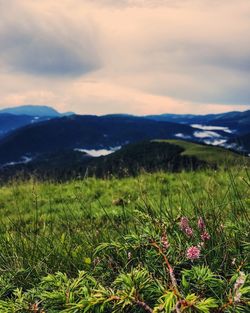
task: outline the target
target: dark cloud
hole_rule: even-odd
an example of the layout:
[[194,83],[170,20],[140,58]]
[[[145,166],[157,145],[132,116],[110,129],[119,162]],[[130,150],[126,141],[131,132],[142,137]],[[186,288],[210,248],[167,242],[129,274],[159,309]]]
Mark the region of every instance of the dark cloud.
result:
[[196,64],[197,66],[201,65],[215,67],[219,70],[221,68],[228,70],[241,71],[250,73],[250,43],[244,43],[237,41],[233,43],[228,44],[217,42],[219,43],[208,43],[204,42],[198,43],[184,43],[179,51],[183,50],[182,51],[182,60],[185,60],[187,64]]
[[3,66],[7,66],[9,70],[37,75],[52,76],[79,76],[95,70],[101,66],[100,56],[98,52],[98,46],[95,33],[90,27],[74,28],[71,21],[62,19],[60,24],[44,20],[36,21],[29,16],[24,16],[22,21],[8,20],[0,24],[0,58]]

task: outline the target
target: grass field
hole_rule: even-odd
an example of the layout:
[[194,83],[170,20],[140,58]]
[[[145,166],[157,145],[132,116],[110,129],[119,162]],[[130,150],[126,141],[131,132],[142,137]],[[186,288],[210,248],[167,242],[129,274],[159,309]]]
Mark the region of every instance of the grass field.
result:
[[[0,189],[0,312],[126,312],[250,312],[250,242],[249,238],[250,178],[247,168],[233,168],[229,169],[205,170],[194,172],[142,174],[135,178],[114,179],[104,180],[92,178],[71,181],[66,183],[39,182],[32,180],[25,182],[14,181]],[[194,146],[185,152],[190,154]]]

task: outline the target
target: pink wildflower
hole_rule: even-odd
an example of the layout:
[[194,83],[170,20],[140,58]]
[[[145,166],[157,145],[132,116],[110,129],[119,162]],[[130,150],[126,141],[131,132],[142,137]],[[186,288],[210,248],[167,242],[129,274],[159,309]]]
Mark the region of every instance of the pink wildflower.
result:
[[235,294],[234,298],[233,298],[236,303],[239,303],[241,300],[242,295],[238,290]]
[[170,245],[167,238],[166,234],[163,234],[161,238],[161,242],[164,249],[165,250],[167,250],[168,249]]
[[187,227],[184,231],[188,237],[192,237],[193,235],[193,229],[191,227]]
[[208,232],[206,231],[204,231],[201,235],[201,239],[204,241],[210,240],[210,236]]
[[234,290],[235,292],[241,288],[244,284],[246,280],[246,276],[245,273],[240,271],[239,274],[239,276],[236,281],[234,285]]
[[189,221],[187,217],[182,217],[180,223],[179,224],[182,231],[186,231],[184,230],[189,227]]
[[234,285],[234,300],[236,303],[240,302],[242,294],[241,295],[240,288],[245,284],[246,278],[246,276],[244,272],[239,272],[239,276],[236,281]]
[[205,223],[202,217],[199,217],[198,222],[198,227],[200,230],[204,230],[205,228]]
[[169,241],[168,243],[168,239],[165,233],[164,233],[161,238],[161,243],[164,250],[167,250],[170,246]]
[[199,248],[195,246],[192,246],[188,248],[186,254],[187,258],[191,260],[198,259],[200,256],[200,250]]
[[193,235],[193,230],[189,225],[189,221],[187,217],[182,217],[179,224],[180,228],[188,237],[192,237]]

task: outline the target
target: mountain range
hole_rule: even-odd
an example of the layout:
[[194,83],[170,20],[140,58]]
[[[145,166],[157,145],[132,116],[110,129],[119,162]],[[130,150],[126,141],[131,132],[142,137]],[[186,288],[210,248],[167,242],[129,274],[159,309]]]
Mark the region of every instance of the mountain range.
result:
[[152,119],[158,121],[163,121],[179,123],[192,125],[193,124],[197,124],[215,126],[225,127],[229,128],[232,132],[241,133],[246,133],[250,132],[250,110],[246,110],[248,111],[240,112],[236,111],[219,114],[197,115],[189,115],[191,114],[184,115],[172,114],[150,115],[146,116],[147,118]]
[[60,113],[56,110],[53,108],[49,106],[33,105],[24,105],[20,106],[2,109],[0,110],[0,114],[7,113],[7,114],[31,116],[34,117],[57,117],[66,116],[74,114],[73,112]]
[[52,119],[38,123],[32,124],[12,132],[0,141],[0,164],[20,161],[22,157],[36,157],[43,153],[55,152],[64,149],[96,149],[109,149],[112,147],[119,147],[124,145],[130,143],[159,138],[163,139],[174,138],[176,133],[184,133],[192,137],[193,128],[188,125],[166,122],[158,122],[139,117],[125,116],[85,116],[74,115],[66,117]]
[[0,168],[10,167],[14,168],[28,163],[41,164],[46,159],[46,164],[56,162],[61,163],[60,155],[71,160],[86,160],[92,156],[99,156],[111,153],[127,145],[157,139],[178,139],[228,148],[246,154],[250,154],[250,110],[243,112],[231,112],[220,114],[196,115],[182,115],[170,114],[143,116],[136,116],[125,114],[116,114],[100,116],[90,115],[77,115],[73,113],[59,113],[54,109],[47,106],[22,106],[20,107],[0,110]]
[[48,106],[25,105],[11,108],[7,108],[0,110],[0,138],[3,137],[14,130],[22,127],[28,125],[50,119],[55,118],[59,118],[64,116],[68,116],[74,113],[69,112],[65,113],[60,113],[54,109]]

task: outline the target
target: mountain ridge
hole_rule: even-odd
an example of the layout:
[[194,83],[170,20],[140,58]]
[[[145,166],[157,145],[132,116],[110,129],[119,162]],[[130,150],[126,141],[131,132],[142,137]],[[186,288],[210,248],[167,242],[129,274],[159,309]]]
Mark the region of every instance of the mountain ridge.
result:
[[[250,110],[242,112],[235,111],[218,114],[197,115],[191,114],[171,114],[140,116],[129,114],[109,114],[100,116],[96,115],[80,115],[68,113],[63,114],[48,106],[40,106],[29,105],[9,109],[19,111],[16,113],[24,113],[26,109],[31,113],[40,113],[34,110],[42,110],[42,114],[48,114],[55,115],[48,117],[42,116],[20,115],[9,113],[4,110],[0,111],[0,164],[17,161],[21,158],[47,152],[52,152],[56,149],[72,148],[83,149],[98,149],[121,146],[130,142],[135,142],[157,138],[162,139],[177,139],[177,138],[210,144],[223,146],[244,152],[250,153],[250,148],[247,140],[250,127]],[[245,133],[246,136],[240,139]]]
[[118,177],[135,176],[143,172],[153,173],[158,171],[177,172],[184,170],[190,171],[209,168],[216,169],[220,166],[227,167],[245,163],[246,166],[250,166],[250,159],[239,154],[228,150],[224,148],[210,146],[203,144],[194,143],[181,140],[174,140],[153,140],[130,144],[126,145],[119,150],[105,156],[94,157],[85,152],[76,151],[72,149],[54,151],[54,153],[44,153],[29,162],[22,164],[11,165],[0,167],[0,181],[4,181],[17,176],[22,179],[28,178],[33,175],[39,179],[65,180],[82,177],[91,176],[103,178]]
[[238,122],[238,124],[244,123],[250,126],[250,110],[242,111],[232,111],[223,113],[215,114],[196,115],[194,114],[169,114],[151,115],[147,115],[144,117],[158,121],[173,121],[178,123],[191,124],[203,124],[208,125],[208,124],[216,126],[216,125],[225,126],[232,126],[232,124]]
[[60,117],[62,116],[74,114],[73,112],[59,113],[57,110],[50,106],[44,105],[22,105],[20,106],[1,109],[0,110],[0,114],[7,113],[15,115],[23,115],[37,117]]
[[52,152],[56,150],[69,148],[73,149],[77,148],[94,149],[106,148],[120,146],[127,143],[136,142],[143,140],[158,138],[166,139],[170,138],[174,138],[175,134],[180,132],[184,132],[191,135],[193,131],[192,127],[186,125],[182,125],[174,123],[162,122],[157,122],[138,117],[129,117],[97,116],[85,115],[87,116],[71,115],[73,116],[64,117],[41,122],[36,124],[26,126],[9,134],[0,141],[0,163],[4,163],[17,160],[26,155],[35,155],[47,152]]

